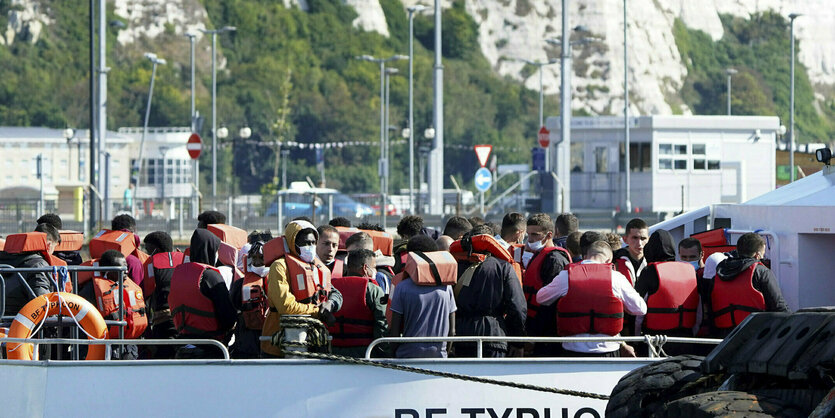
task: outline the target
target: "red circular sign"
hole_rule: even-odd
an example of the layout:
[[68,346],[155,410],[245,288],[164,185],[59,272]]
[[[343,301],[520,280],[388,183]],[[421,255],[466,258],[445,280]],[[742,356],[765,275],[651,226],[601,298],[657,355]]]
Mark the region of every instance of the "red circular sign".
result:
[[550,142],[550,131],[544,126],[542,126],[538,133],[538,141],[540,145],[542,148],[546,148],[549,146]]
[[189,138],[187,142],[187,150],[189,154],[192,159],[198,159],[201,153],[202,149],[202,142],[200,136],[196,133],[192,133]]

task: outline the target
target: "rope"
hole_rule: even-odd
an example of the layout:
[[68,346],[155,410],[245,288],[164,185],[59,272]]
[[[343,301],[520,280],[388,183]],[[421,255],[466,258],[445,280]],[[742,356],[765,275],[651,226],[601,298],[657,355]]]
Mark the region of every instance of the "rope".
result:
[[[460,380],[543,392],[603,400],[608,400],[609,396],[600,394],[541,386],[479,377],[455,373],[437,371],[396,364],[356,358],[336,355],[325,352],[303,352],[288,350],[292,347],[304,347],[318,351],[329,351],[328,336],[327,329],[322,322],[311,317],[294,317],[282,316],[280,320],[281,330],[272,337],[272,345],[279,346],[285,355],[342,362],[350,364],[363,365]],[[298,328],[306,328],[308,335],[308,340],[301,343],[282,341],[285,327]]]

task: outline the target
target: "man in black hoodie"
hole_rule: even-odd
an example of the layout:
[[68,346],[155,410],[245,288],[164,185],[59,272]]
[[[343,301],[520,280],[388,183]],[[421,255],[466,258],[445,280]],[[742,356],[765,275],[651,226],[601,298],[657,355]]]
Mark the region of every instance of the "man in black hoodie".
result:
[[[22,273],[18,275],[6,275],[6,300],[5,315],[15,316],[23,306],[35,297],[55,291],[55,286],[47,273]],[[0,251],[0,265],[9,265],[16,268],[45,268],[50,266],[43,253],[35,252],[13,253]],[[50,224],[39,224],[34,231],[46,233],[48,249],[47,253],[52,254],[60,239],[59,231]],[[20,281],[21,277],[26,283]]]
[[765,311],[770,312],[790,312],[773,272],[760,262],[765,252],[765,240],[757,233],[745,233],[737,240],[737,255],[722,261],[717,267],[716,279],[711,282],[712,288],[708,290],[710,297],[711,312],[716,335],[724,337],[751,312]]

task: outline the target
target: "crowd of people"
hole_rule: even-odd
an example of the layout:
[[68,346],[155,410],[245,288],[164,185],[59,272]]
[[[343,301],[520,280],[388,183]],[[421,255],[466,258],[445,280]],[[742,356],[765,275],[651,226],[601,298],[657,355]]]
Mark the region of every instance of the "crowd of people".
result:
[[[500,226],[477,218],[451,217],[441,230],[425,224],[421,216],[404,216],[397,225],[397,240],[378,225],[365,223],[354,226],[347,218],[335,218],[317,227],[307,217],[295,218],[277,238],[268,231],[244,231],[228,225],[221,212],[203,211],[186,250],[179,251],[166,231],[155,231],[139,239],[134,218],[123,213],[89,241],[89,259],[82,258],[79,234],[62,230],[61,218],[54,214],[42,215],[32,233],[8,235],[0,256],[0,265],[31,268],[68,265],[126,268],[122,295],[118,295],[121,274],[116,268],[103,272],[79,273],[75,292],[93,304],[107,320],[123,320],[127,325],[109,327],[109,338],[212,339],[228,345],[234,358],[282,358],[282,350],[268,339],[280,331],[282,315],[310,315],[328,326],[333,354],[362,357],[372,341],[383,336],[422,337],[466,336],[609,337],[644,334],[689,337],[724,337],[752,311],[789,311],[773,273],[763,262],[766,241],[755,233],[743,234],[730,252],[716,252],[706,257],[700,239],[689,237],[676,244],[666,230],[649,233],[648,225],[638,217],[626,223],[624,235],[579,230],[579,219],[567,212],[553,219],[547,214],[506,213]],[[483,343],[483,356],[590,357],[634,356],[646,353],[646,348],[610,341],[543,343],[492,341]],[[49,273],[22,273],[19,280],[6,280],[5,316],[14,316],[34,297],[56,291],[74,291],[69,282]],[[418,342],[378,345],[372,355],[403,358],[474,357],[478,350],[474,342]],[[209,344],[173,346],[121,346],[113,348],[113,358],[216,358],[222,354]],[[666,353],[704,352],[701,345],[667,344]]]

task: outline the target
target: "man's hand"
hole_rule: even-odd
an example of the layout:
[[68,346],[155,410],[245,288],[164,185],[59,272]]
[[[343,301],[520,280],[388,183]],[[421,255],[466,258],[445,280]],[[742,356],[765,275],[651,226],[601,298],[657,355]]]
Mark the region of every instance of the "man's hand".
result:
[[621,357],[637,357],[635,350],[632,346],[629,345],[624,342],[622,342],[619,349],[619,353]]
[[324,301],[319,306],[319,318],[324,324],[328,326],[332,326],[336,324],[336,319],[334,315],[333,315],[331,311],[333,303],[330,301]]

